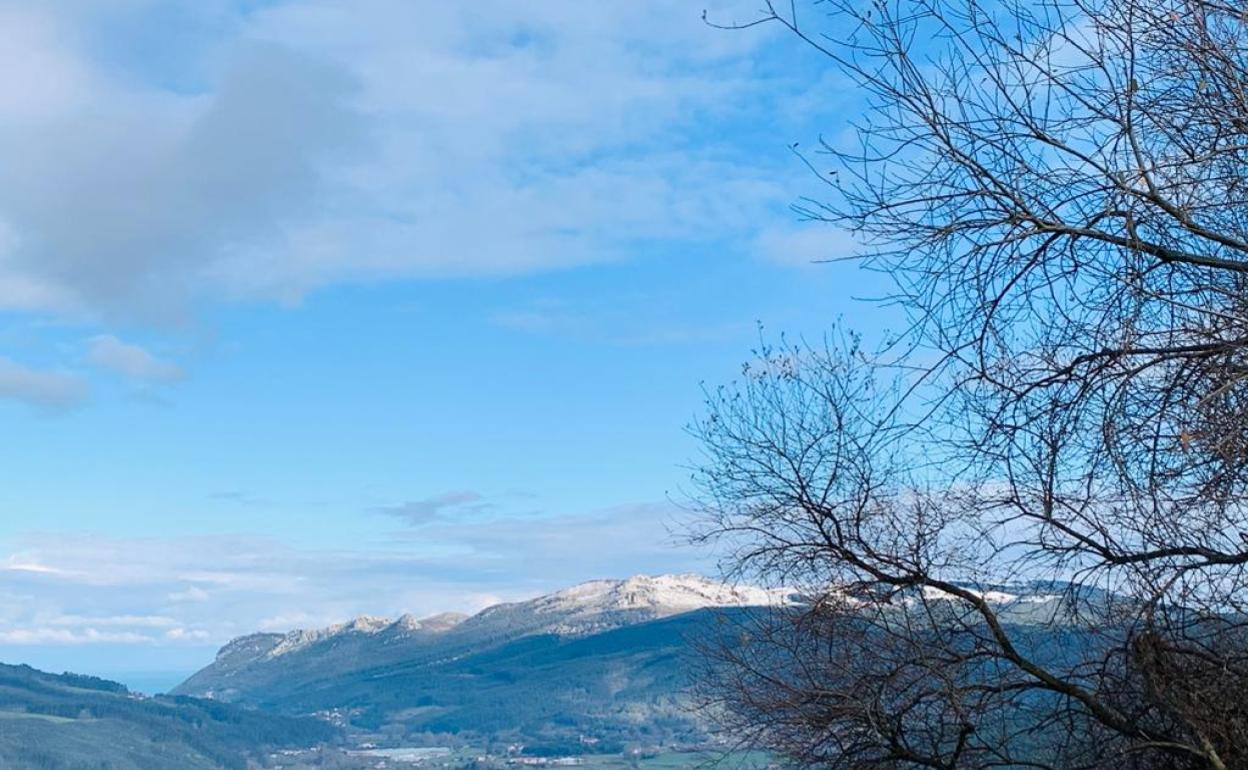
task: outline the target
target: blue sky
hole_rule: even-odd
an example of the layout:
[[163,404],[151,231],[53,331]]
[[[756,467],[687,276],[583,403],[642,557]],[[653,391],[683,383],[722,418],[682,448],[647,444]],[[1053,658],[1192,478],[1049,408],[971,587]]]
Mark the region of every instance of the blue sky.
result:
[[[846,134],[856,99],[821,61],[767,28],[729,34],[701,23],[702,1],[417,3],[406,0],[163,3],[145,0],[0,3],[0,419],[9,440],[0,444],[0,660],[104,673],[142,684],[198,667],[228,638],[242,633],[323,624],[355,615],[470,610],[593,577],[713,568],[710,557],[672,542],[686,464],[697,450],[682,428],[698,410],[701,384],[729,381],[765,329],[815,336],[839,317],[860,328],[878,329],[883,314],[852,299],[878,293],[879,283],[850,266],[809,264],[853,251],[846,233],[799,223],[786,207],[799,196],[823,192],[788,147]],[[749,18],[752,3],[709,3],[717,19]]]

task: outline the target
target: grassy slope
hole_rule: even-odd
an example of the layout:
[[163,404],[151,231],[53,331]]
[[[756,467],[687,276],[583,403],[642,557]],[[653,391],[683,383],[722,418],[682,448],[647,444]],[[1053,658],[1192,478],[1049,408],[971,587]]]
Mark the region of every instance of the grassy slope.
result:
[[269,716],[221,704],[185,698],[135,698],[119,684],[75,675],[51,675],[23,666],[0,665],[0,767],[15,770],[210,770],[243,768],[247,754],[262,747],[287,745],[302,746],[334,738],[334,730],[318,721]]

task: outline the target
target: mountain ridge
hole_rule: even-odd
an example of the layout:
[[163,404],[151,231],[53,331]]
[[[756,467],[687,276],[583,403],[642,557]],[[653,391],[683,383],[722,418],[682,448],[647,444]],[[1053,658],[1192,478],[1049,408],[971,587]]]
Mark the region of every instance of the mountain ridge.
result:
[[[691,573],[682,574],[638,575],[620,579],[596,579],[526,600],[490,605],[472,616],[450,611],[420,618],[410,613],[394,618],[364,615],[321,628],[292,630],[285,632],[257,632],[232,639],[219,649],[216,660],[228,665],[238,659],[275,658],[348,634],[378,635],[384,632],[414,634],[447,632],[472,621],[479,626],[498,625],[505,617],[510,623],[527,614],[534,619],[527,632],[550,631],[564,635],[601,631],[630,621],[629,613],[635,613],[632,623],[648,617],[657,618],[710,607],[755,606],[790,603],[792,591],[785,589],[768,589],[724,583]],[[618,613],[614,620],[598,617]]]
[[526,600],[492,605],[469,617],[445,614],[424,618],[363,616],[321,628],[247,635],[230,641],[219,650],[215,660],[174,689],[172,693],[226,701],[288,715],[318,714],[360,730],[404,735],[475,732],[486,738],[517,727],[524,739],[570,740],[576,730],[602,738],[601,747],[638,739],[640,724],[661,724],[669,738],[701,735],[682,703],[688,635],[712,626],[708,612],[790,605],[793,592],[722,583],[699,575],[683,574],[592,580]]
[[[393,739],[444,740],[446,736],[539,743],[574,749],[580,736],[594,737],[599,748],[659,741],[686,745],[706,739],[705,726],[689,708],[687,685],[699,662],[690,654],[703,642],[735,633],[760,612],[787,611],[807,601],[795,591],[723,583],[702,576],[685,574],[594,580],[523,601],[498,604],[467,617],[457,615],[387,618],[364,616],[318,629],[250,635],[229,641],[213,661],[172,692],[227,701],[289,715],[323,715],[372,741]],[[995,586],[977,593],[998,608],[1003,622],[1038,626],[1063,620],[1064,597],[1050,586]],[[898,594],[897,611],[925,610],[917,602],[955,599],[937,592]]]

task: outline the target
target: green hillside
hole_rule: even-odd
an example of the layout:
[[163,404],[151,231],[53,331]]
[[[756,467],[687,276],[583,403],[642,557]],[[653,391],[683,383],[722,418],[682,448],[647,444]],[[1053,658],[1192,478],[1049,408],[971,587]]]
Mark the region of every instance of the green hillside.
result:
[[[365,652],[361,638],[347,637],[311,647],[299,655],[272,659],[254,667],[256,677],[233,676],[230,681],[236,701],[268,711],[293,715],[336,710],[357,730],[380,733],[395,739],[424,735],[453,735],[474,743],[515,740],[556,753],[581,746],[581,737],[593,737],[596,751],[617,751],[624,745],[698,742],[706,737],[685,698],[692,653],[687,639],[715,628],[714,617],[741,610],[696,611],[583,636],[564,636],[548,633],[479,641],[478,646],[464,646],[461,638],[447,639],[442,646],[423,639],[405,646],[374,641],[372,650],[384,649],[384,654]],[[332,660],[334,665],[313,665],[317,660]]]
[[701,739],[702,734],[684,699],[690,652],[685,635],[704,631],[710,612],[696,613],[625,627],[586,637],[567,638],[549,634],[526,637],[479,652],[431,664],[398,665],[362,670],[348,679],[318,683],[291,693],[280,705],[298,711],[313,710],[330,702],[358,711],[355,723],[375,727],[389,721],[414,732],[497,735],[512,733],[530,743],[550,743],[553,752],[584,734],[600,739],[599,750],[613,751],[626,743]]
[[70,674],[52,675],[26,666],[0,665],[0,767],[11,770],[243,770],[250,755],[269,748],[307,746],[336,739],[335,729],[319,720],[268,715],[225,704],[185,697],[149,698],[132,694],[122,685],[97,678]]

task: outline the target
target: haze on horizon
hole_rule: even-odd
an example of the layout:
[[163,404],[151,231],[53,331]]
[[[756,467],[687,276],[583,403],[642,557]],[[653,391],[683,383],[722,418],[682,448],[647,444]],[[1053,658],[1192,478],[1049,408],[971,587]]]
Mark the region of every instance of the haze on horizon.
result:
[[[679,545],[683,465],[697,449],[683,428],[701,404],[702,384],[731,380],[763,332],[817,336],[852,299],[880,288],[849,265],[810,264],[853,251],[845,234],[798,222],[788,204],[819,186],[789,147],[841,129],[860,104],[809,56],[765,28],[728,34],[702,22],[702,6],[726,21],[754,12],[751,2],[676,3],[488,2],[420,6],[398,0],[156,3],[149,0],[0,2],[0,417],[11,440],[1,446],[0,661],[105,674],[139,686],[173,681],[206,663],[224,640],[252,631],[321,626],[355,616],[470,611],[594,578],[714,570],[713,555]],[[886,311],[855,305],[856,327],[880,329]]]

